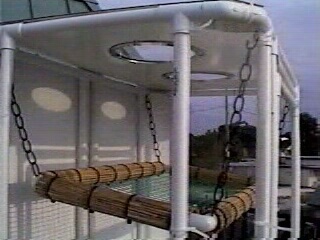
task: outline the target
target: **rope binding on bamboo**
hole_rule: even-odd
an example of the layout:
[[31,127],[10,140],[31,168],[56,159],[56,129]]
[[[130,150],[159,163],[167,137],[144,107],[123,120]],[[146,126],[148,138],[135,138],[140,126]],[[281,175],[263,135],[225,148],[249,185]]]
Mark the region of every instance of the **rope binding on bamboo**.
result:
[[91,189],[89,191],[87,201],[87,205],[86,203],[87,207],[84,209],[86,209],[90,212],[88,213],[94,213],[94,211],[90,208],[91,198],[93,194],[93,193],[98,187],[98,185],[93,185]]
[[52,203],[53,203],[56,201],[52,199],[49,193],[50,188],[53,182],[58,178],[58,174],[54,171],[50,171],[50,173],[54,174],[54,176],[49,182],[47,186],[47,188],[45,192],[47,192],[44,194],[48,197],[46,198],[49,198]]

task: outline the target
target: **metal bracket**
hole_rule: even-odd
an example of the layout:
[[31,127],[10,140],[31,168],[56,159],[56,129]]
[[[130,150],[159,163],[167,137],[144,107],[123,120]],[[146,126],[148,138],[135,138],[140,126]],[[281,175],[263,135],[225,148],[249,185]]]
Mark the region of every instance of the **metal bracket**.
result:
[[179,235],[185,232],[191,232],[197,234],[202,237],[204,238],[202,239],[214,239],[216,238],[216,234],[213,234],[211,238],[208,234],[207,234],[200,231],[194,227],[189,227],[185,229],[174,230],[176,229],[170,229],[170,232],[177,236],[178,237],[180,237],[176,235]]
[[273,53],[271,53],[271,55],[276,56],[276,61],[278,67],[280,64],[279,54]]

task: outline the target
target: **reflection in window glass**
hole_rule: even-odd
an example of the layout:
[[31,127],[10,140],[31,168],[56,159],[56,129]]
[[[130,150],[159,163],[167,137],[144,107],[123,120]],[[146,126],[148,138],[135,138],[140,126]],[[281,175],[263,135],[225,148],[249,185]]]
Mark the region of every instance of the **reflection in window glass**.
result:
[[32,4],[34,16],[35,18],[40,17],[54,16],[59,15],[63,15],[68,13],[68,10],[66,0],[32,0]]
[[30,9],[29,0],[0,0],[0,4],[3,4],[0,8],[1,12],[0,13],[0,18],[1,22],[12,21],[27,19],[28,19],[32,18]]
[[83,3],[76,1],[72,0],[68,0],[71,12],[71,13],[75,13],[88,12],[89,10],[85,3]]

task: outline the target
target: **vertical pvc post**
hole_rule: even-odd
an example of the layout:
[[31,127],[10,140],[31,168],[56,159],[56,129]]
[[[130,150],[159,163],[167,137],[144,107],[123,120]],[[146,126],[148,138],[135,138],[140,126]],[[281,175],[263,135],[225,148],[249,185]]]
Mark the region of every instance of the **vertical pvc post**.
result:
[[280,75],[278,72],[278,44],[276,38],[272,45],[272,77],[271,79],[272,85],[272,140],[271,145],[272,151],[271,174],[272,178],[271,187],[270,210],[270,234],[271,238],[277,238],[278,230],[277,231],[278,223],[278,193],[279,171],[279,127],[280,115],[279,117],[281,90],[281,80]]
[[[90,148],[89,148],[91,140],[91,106],[90,102],[91,96],[91,83],[88,81],[84,81],[78,78],[78,87],[77,100],[78,104],[77,119],[77,147],[76,156],[77,154],[76,167],[79,168],[84,168],[90,166]],[[90,234],[90,219],[89,212],[81,208],[75,208],[75,239],[80,240],[84,239],[88,239]]]
[[189,25],[189,21],[187,17],[180,13],[178,13],[174,19],[174,64],[177,75],[176,74],[177,79],[175,93],[173,99],[173,104],[171,124],[170,149],[170,156],[172,168],[171,185],[171,205],[172,209],[171,218],[171,239],[183,239],[187,238],[188,218],[188,197],[189,171],[188,167],[189,161],[189,142],[190,114],[190,75],[191,63],[190,59],[191,55]]
[[0,197],[0,239],[9,239],[8,232],[8,185],[9,163],[9,150],[10,118],[11,89],[13,80],[14,66],[14,56],[15,44],[13,39],[4,32],[2,32],[0,42],[1,59],[0,80]]
[[[148,115],[145,112],[145,94],[147,94],[143,92],[139,92],[137,95],[137,105],[136,112],[137,110],[136,127],[136,147],[137,163],[144,162],[144,160],[142,154],[142,144],[144,135],[142,132],[145,127],[143,124],[145,122],[141,121]],[[144,235],[145,229],[142,223],[136,223],[136,239],[147,239]],[[136,179],[137,194],[142,194],[144,190],[144,185],[143,187],[142,179]]]
[[271,103],[271,41],[270,36],[262,35],[258,46],[259,48],[258,87],[258,118],[257,139],[256,162],[255,168],[256,186],[256,199],[255,222],[255,237],[258,239],[269,239],[270,209],[270,188],[271,176],[270,172],[271,168],[271,110],[272,112]]
[[225,125],[226,137],[225,141],[228,142],[229,142],[230,138],[229,120],[229,107],[228,94],[226,89],[225,104]]
[[292,114],[292,161],[292,193],[291,216],[291,239],[300,239],[300,232],[301,198],[301,170],[300,147],[300,116],[299,101],[300,99],[299,88],[296,88],[296,92],[297,100],[293,107]]

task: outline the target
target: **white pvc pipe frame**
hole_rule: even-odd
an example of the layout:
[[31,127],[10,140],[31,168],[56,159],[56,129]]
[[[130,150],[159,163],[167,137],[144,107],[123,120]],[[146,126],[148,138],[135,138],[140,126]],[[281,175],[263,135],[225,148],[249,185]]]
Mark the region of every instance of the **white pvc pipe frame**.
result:
[[272,73],[271,79],[272,97],[272,110],[271,121],[272,126],[271,139],[272,137],[271,146],[272,151],[271,166],[271,177],[272,177],[270,194],[271,192],[270,203],[270,236],[273,240],[277,238],[278,230],[278,197],[271,197],[274,196],[278,196],[279,172],[279,126],[280,114],[279,110],[280,108],[281,86],[281,82],[280,75],[278,72],[278,45],[277,40],[274,36],[272,43],[272,50],[271,65]]
[[[2,197],[0,206],[2,215],[1,219],[6,219],[0,225],[0,238],[6,239],[8,230],[7,213],[7,201],[8,149],[9,124],[8,120],[10,97],[10,90],[12,78],[13,58],[12,49],[14,45],[11,38],[18,39],[27,36],[34,36],[71,29],[82,29],[95,26],[115,25],[133,21],[137,22],[170,21],[176,16],[175,31],[175,42],[187,47],[190,41],[187,33],[179,30],[182,22],[187,23],[187,19],[196,20],[205,18],[219,20],[224,20],[254,24],[261,33],[273,32],[270,20],[261,8],[245,5],[241,3],[223,1],[209,2],[185,3],[159,6],[152,8],[145,8],[126,11],[120,11],[66,18],[35,22],[6,25],[1,27],[2,37],[1,41],[2,47],[2,61],[7,64],[2,64],[0,89],[1,103],[1,122],[3,127],[1,132],[0,153],[3,157],[0,161],[2,167],[1,184],[0,190]],[[188,228],[188,217],[186,204],[188,200],[188,132],[189,120],[190,82],[190,69],[186,54],[175,47],[176,57],[175,66],[185,72],[178,73],[178,82],[183,84],[178,86],[173,108],[174,110],[173,121],[176,125],[172,124],[172,132],[178,133],[171,141],[173,172],[178,173],[177,182],[173,186],[172,192],[180,192],[172,198],[173,209],[172,234],[180,238],[186,236]],[[284,62],[285,68],[285,80],[291,80],[282,85],[282,90],[289,101],[294,103],[296,109],[296,92],[292,92],[293,76],[285,58]],[[257,235],[267,235],[269,227],[268,205],[261,202],[255,206],[261,210],[263,217],[258,217],[263,223],[261,228],[257,227],[258,231]],[[271,136],[265,133],[269,130],[270,122],[265,125],[258,125],[263,127],[259,133],[260,137],[259,144],[262,148],[267,147]],[[266,185],[260,183],[263,187],[260,197],[270,199],[270,190],[269,186],[271,181],[270,170],[263,173],[266,178]],[[295,131],[293,156],[296,160],[294,165],[295,171],[298,171],[298,164],[299,151],[298,147],[299,137]],[[293,224],[297,228],[292,232],[297,232],[298,224],[297,216],[298,197],[299,190],[295,183],[294,188],[295,211]],[[264,85],[261,80],[262,87],[267,86],[267,90],[260,91],[259,95],[266,95],[269,111],[271,95],[267,91],[271,90],[271,86]],[[261,161],[257,161],[257,165],[261,166],[272,156],[269,150]],[[294,130],[298,132],[297,120],[297,109],[294,113]],[[294,172],[294,181],[299,182],[299,172]],[[183,144],[182,150],[174,149],[178,142]],[[264,154],[258,149],[258,157]],[[260,123],[266,123],[260,116]],[[184,125],[178,128],[179,124]],[[269,115],[265,111],[265,116]]]
[[10,113],[11,93],[11,89],[13,78],[14,55],[15,45],[13,39],[4,32],[0,32],[1,39],[0,42],[1,59],[0,80],[0,197],[0,239],[9,239],[8,234],[8,216],[9,218],[8,209],[8,189],[9,183],[8,178],[9,174],[8,170],[9,166],[9,145]]
[[286,57],[280,47],[279,52],[280,59],[279,64],[279,71],[281,75],[282,79],[282,87],[281,85],[282,92],[288,103],[290,108],[292,123],[292,152],[291,165],[292,176],[291,183],[292,183],[291,190],[291,230],[290,228],[291,235],[291,239],[300,239],[301,219],[301,164],[300,141],[300,107],[299,109],[300,101],[300,88],[298,82],[293,73],[288,63],[288,62]]
[[190,110],[190,86],[191,64],[191,52],[190,29],[189,19],[184,15],[180,13],[175,16],[173,25],[174,35],[174,67],[177,74],[177,79],[175,96],[173,96],[172,118],[171,123],[170,148],[170,156],[172,169],[171,180],[171,207],[172,211],[171,216],[171,237],[174,239],[187,239],[188,215],[189,208],[188,204],[189,164],[189,148]]
[[271,151],[271,128],[272,130],[271,117],[272,108],[271,99],[271,54],[271,39],[272,35],[268,34],[260,35],[260,40],[258,44],[259,55],[258,78],[258,90],[257,99],[258,104],[257,143],[256,152],[255,175],[256,183],[255,224],[255,238],[260,239],[269,239],[270,237],[269,233],[270,219],[270,202],[271,196],[270,192],[271,180],[271,158],[272,160]]
[[[272,165],[271,172],[272,176],[270,206],[270,238],[275,240],[278,236],[278,230],[291,231],[291,239],[300,239],[300,234],[301,224],[300,220],[301,214],[301,166],[300,143],[300,111],[299,107],[300,95],[300,90],[298,82],[293,73],[283,52],[279,49],[277,40],[274,40],[272,47],[272,51],[273,55],[272,60],[272,110],[272,148]],[[280,88],[291,110],[292,126],[292,170],[291,203],[291,228],[287,228],[285,229],[278,226],[278,220],[277,216],[278,210],[278,199],[271,196],[278,196],[279,152],[279,138],[278,140],[279,132],[278,128],[279,120],[279,115],[280,99],[281,93],[279,93]],[[277,56],[279,57],[277,65]]]
[[291,179],[292,184],[291,199],[292,203],[291,208],[291,239],[300,239],[301,219],[301,174],[300,137],[300,115],[299,102],[300,96],[299,89],[298,85],[295,89],[297,94],[296,101],[290,104],[291,108],[292,108],[291,112],[292,122],[292,167],[291,165],[292,173],[292,181]]

